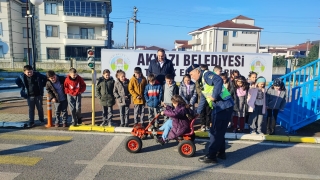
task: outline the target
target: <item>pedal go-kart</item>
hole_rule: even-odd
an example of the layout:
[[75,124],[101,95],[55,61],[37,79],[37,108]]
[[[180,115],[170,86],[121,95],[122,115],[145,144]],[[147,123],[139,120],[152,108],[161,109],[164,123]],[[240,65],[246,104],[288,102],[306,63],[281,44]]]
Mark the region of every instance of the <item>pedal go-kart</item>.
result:
[[[149,130],[149,129],[154,123],[158,118],[160,114],[159,114],[146,126],[148,127],[144,127],[139,123],[134,126],[131,132],[132,136],[128,137],[126,141],[125,146],[126,150],[131,153],[139,153],[142,147],[142,140],[145,140],[149,135],[153,140],[153,138],[157,138],[161,136],[163,132],[156,129]],[[181,156],[186,157],[191,157],[195,154],[196,150],[196,147],[194,143],[195,136],[194,131],[194,123],[197,117],[195,117],[191,120],[190,125],[190,130],[188,133],[184,134],[176,139],[179,142],[178,147],[178,151]]]

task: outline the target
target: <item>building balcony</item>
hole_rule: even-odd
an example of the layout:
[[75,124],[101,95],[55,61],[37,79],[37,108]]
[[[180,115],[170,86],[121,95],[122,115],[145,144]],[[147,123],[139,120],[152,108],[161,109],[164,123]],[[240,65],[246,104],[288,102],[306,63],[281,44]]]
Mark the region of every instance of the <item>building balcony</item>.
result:
[[201,44],[201,39],[195,39],[188,41],[188,45],[197,45]]
[[67,45],[84,46],[82,45],[91,46],[107,46],[107,37],[105,36],[100,36],[95,34],[91,35],[85,36],[78,34],[70,34],[66,35],[64,40],[64,44]]
[[81,24],[92,24],[103,25],[107,24],[107,16],[102,14],[92,14],[86,13],[64,12],[64,14],[63,19],[62,17],[64,23]]

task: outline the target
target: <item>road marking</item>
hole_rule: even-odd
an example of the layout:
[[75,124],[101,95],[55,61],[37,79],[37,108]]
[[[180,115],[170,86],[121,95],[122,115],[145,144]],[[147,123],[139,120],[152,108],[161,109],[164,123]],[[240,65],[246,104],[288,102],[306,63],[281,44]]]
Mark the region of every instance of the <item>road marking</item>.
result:
[[111,139],[111,140],[96,156],[95,158],[90,161],[76,161],[75,164],[87,164],[86,168],[77,176],[76,180],[81,180],[94,179],[95,177],[99,172],[108,160],[116,150],[125,138],[124,136],[116,136]]
[[69,141],[74,137],[70,136],[49,136],[35,135],[17,134],[2,134],[1,136],[0,134],[0,139],[7,139],[22,140],[26,140],[43,141]]
[[29,166],[33,166],[39,162],[42,158],[38,157],[34,157],[18,156],[2,156],[1,154],[0,159],[0,164],[11,164],[20,165]]
[[0,179],[7,180],[12,180],[16,178],[16,177],[20,175],[20,173],[16,173],[6,172],[0,172]]
[[[27,152],[31,151],[44,152],[53,152],[60,147],[58,146],[54,146],[36,145],[32,144],[28,145],[24,144],[0,144],[0,150],[1,150],[4,151],[22,151]],[[0,151],[0,155],[2,152]]]
[[[270,172],[254,171],[240,170],[224,168],[214,168],[215,166],[214,164],[203,167],[185,166],[169,165],[149,164],[118,162],[105,162],[105,165],[107,165],[125,167],[133,167],[137,168],[141,167],[142,169],[145,168],[162,169],[186,171],[192,171],[196,173],[197,172],[210,172],[215,173],[236,174],[248,175],[257,176],[278,177],[289,178],[312,179],[320,179],[320,175],[300,174],[288,173]],[[176,177],[177,179],[182,177]]]

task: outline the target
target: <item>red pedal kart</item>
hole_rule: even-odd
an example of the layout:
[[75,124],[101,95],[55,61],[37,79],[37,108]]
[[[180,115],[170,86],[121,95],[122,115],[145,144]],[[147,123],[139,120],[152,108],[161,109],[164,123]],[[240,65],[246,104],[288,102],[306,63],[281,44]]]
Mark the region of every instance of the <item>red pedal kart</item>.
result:
[[[138,124],[133,127],[132,132],[131,131],[132,136],[128,137],[126,141],[125,146],[126,150],[131,153],[139,153],[142,147],[142,140],[147,139],[148,135],[152,138],[157,138],[161,136],[163,132],[156,129],[149,130],[150,127],[154,124],[155,120],[157,120],[160,114],[159,114],[146,126],[148,127],[144,127],[140,124]],[[178,149],[179,154],[184,157],[191,157],[195,154],[196,150],[196,147],[194,143],[195,136],[194,131],[194,123],[197,117],[195,117],[191,120],[190,125],[190,129],[188,133],[184,134],[176,139],[179,142]]]

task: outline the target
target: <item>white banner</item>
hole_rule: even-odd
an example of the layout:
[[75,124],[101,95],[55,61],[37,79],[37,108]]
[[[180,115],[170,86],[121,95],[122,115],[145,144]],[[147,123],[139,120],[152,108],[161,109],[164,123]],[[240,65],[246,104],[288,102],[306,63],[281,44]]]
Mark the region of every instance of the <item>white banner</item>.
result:
[[[258,76],[264,76],[268,82],[272,80],[272,76],[273,58],[271,54],[253,53],[228,53],[206,52],[177,51],[166,51],[166,58],[173,61],[176,76],[174,81],[178,82],[182,81],[182,78],[185,74],[185,70],[192,64],[206,64],[209,66],[209,70],[213,70],[214,66],[220,66],[230,74],[233,70],[238,70],[242,76],[247,77],[250,71],[254,71],[258,73]],[[116,70],[120,69],[124,70],[128,79],[132,77],[135,67],[141,67],[141,68],[145,77],[147,74],[148,68],[151,60],[155,59],[157,56],[157,51],[143,50],[129,50],[107,49],[101,49],[101,72],[105,69],[109,69],[112,74],[110,75],[115,76]]]

